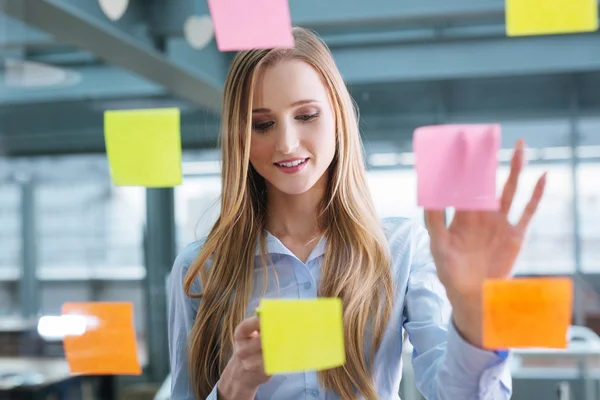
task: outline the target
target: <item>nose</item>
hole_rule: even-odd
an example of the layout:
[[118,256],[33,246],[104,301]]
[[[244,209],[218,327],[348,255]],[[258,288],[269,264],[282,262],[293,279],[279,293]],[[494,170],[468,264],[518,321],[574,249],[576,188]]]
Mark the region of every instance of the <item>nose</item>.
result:
[[276,150],[281,153],[286,155],[292,153],[299,147],[300,143],[298,135],[294,127],[287,124],[283,126],[277,138]]

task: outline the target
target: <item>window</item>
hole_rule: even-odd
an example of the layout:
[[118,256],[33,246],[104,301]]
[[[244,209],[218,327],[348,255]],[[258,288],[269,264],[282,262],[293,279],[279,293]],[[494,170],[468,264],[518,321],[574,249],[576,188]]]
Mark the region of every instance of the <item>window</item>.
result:
[[578,176],[577,174],[579,193],[579,212],[581,251],[581,267],[583,272],[590,273],[600,273],[600,164],[585,163],[578,166]]
[[61,275],[103,278],[115,274],[124,278],[130,275],[140,276],[143,266],[142,228],[145,221],[145,188],[112,187],[109,182],[93,181],[68,183],[43,183],[36,187],[36,202],[38,214],[39,260],[39,274],[42,279],[61,279]]
[[423,210],[417,204],[417,185],[416,174],[413,168],[409,169],[372,170],[367,172],[367,178],[375,206],[378,213],[381,218],[394,217],[404,217],[413,219],[423,224]]
[[21,197],[20,188],[17,184],[7,183],[0,183],[0,221],[3,221],[0,225],[0,255],[0,281],[3,278],[14,277],[17,275],[21,264],[21,215]]
[[[573,218],[572,209],[572,183],[570,165],[566,164],[542,164],[528,165],[523,171],[520,178],[518,190],[515,197],[509,218],[511,222],[516,223],[529,200],[538,178],[547,170],[547,182],[544,196],[533,219],[530,224],[524,246],[518,259],[515,272],[519,274],[532,274],[536,275],[557,274],[570,274],[574,272]],[[508,176],[509,166],[503,166],[499,171],[498,187],[500,191]]]
[[[530,223],[524,245],[515,266],[514,273],[518,275],[545,275],[570,274],[574,272],[573,218],[572,209],[572,183],[570,164],[537,164],[529,165],[524,168],[520,177],[519,184],[508,219],[516,224],[530,198],[538,178],[546,171],[548,172],[545,193],[543,198],[534,217]],[[501,165],[498,170],[497,177],[497,187],[499,197],[509,174],[509,166]],[[447,215],[450,221],[454,213],[452,209]]]
[[177,187],[175,191],[175,214],[177,230],[177,241],[178,249],[182,249],[187,244],[205,237],[218,217],[220,206],[221,179],[219,175],[206,175],[208,176],[186,177],[182,185]]

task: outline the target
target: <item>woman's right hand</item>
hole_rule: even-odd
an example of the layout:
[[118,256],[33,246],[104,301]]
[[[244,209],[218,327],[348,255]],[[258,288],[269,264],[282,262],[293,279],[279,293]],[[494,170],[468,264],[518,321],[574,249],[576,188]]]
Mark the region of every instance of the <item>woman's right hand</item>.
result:
[[219,400],[223,399],[225,400],[236,399],[234,400],[254,399],[256,393],[260,385],[268,381],[271,377],[265,374],[261,343],[259,330],[260,330],[259,318],[255,316],[246,319],[237,326],[234,333],[234,349],[233,354],[222,374],[218,386],[218,390]]

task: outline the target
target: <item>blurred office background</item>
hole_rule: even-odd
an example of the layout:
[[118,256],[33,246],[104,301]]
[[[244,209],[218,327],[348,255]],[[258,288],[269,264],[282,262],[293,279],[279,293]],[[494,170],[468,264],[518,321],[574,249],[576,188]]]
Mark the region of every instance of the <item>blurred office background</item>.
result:
[[[194,19],[208,13],[205,0],[0,0],[0,235],[0,394],[8,399],[35,393],[45,400],[56,392],[59,399],[152,398],[168,374],[165,281],[175,255],[184,245],[204,235],[217,214],[220,185],[217,138],[223,82],[232,54],[218,52],[213,38],[206,45],[192,28]],[[520,136],[528,142],[527,163],[516,202],[515,215],[522,209],[538,176],[548,170],[548,188],[516,268],[516,275],[566,275],[575,277],[576,291],[573,337],[568,350],[550,354],[514,356],[513,367],[515,399],[559,398],[559,387],[569,387],[572,399],[600,399],[600,349],[600,186],[600,37],[599,33],[513,38],[504,36],[504,2],[492,0],[427,0],[400,2],[389,0],[290,0],[292,22],[316,30],[327,42],[361,112],[361,128],[368,156],[369,182],[380,216],[405,216],[422,220],[422,210],[417,206],[411,137],[417,126],[446,123],[494,122],[503,124],[498,188],[507,176],[511,148]],[[41,317],[59,315],[62,304],[69,301],[126,301],[134,303],[136,331],[145,373],[140,377],[101,377],[78,380],[68,378],[60,344],[40,337],[36,326]],[[170,190],[112,186],[104,148],[103,115],[105,110],[174,107],[181,109],[184,183]],[[402,399],[416,399],[408,365]],[[126,5],[122,17],[118,6]]]

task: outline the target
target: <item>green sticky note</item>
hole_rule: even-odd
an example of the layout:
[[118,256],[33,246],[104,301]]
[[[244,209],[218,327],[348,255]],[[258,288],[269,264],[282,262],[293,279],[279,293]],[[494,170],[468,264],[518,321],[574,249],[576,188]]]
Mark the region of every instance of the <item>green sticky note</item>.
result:
[[180,110],[173,108],[166,109],[118,110],[105,112],[104,121],[106,150],[113,183],[118,186],[173,187],[182,183],[180,120]]
[[598,0],[506,0],[506,31],[508,36],[524,36],[590,32],[598,30]]
[[345,362],[345,352],[341,300],[337,298],[320,298],[311,300],[263,299],[260,306],[260,331],[264,363],[265,373],[269,375],[298,372],[312,370],[322,370],[342,366]]

